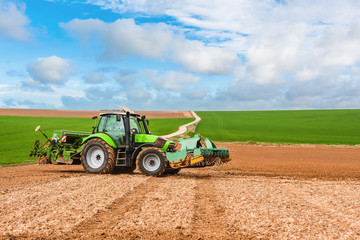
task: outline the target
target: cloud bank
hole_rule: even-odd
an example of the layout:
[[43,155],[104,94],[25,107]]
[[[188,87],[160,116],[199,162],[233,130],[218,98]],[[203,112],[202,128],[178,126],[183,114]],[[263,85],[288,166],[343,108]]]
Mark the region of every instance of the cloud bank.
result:
[[26,15],[24,14],[25,10],[25,4],[20,4],[16,5],[15,3],[6,1],[0,0],[0,35],[2,35],[14,39],[18,41],[29,41],[31,36],[29,30],[28,32],[27,27],[30,21]]
[[199,41],[186,39],[184,35],[180,33],[175,33],[171,26],[163,23],[156,23],[140,25],[136,24],[134,19],[119,19],[111,23],[107,23],[98,19],[87,19],[85,20],[75,19],[60,25],[73,36],[80,38],[84,40],[90,39],[92,35],[96,35],[100,40],[104,47],[101,57],[103,59],[121,59],[127,56],[135,56],[143,58],[151,58],[168,60],[180,65],[186,71],[209,74],[226,74],[230,72],[237,59],[236,54],[223,48],[208,46]]

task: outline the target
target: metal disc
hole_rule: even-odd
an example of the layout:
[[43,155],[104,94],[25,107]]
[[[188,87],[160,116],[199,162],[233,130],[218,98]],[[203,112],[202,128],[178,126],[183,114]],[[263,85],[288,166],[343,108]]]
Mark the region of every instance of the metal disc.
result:
[[155,171],[160,167],[161,161],[159,157],[155,154],[151,153],[145,156],[143,161],[144,165],[144,168],[148,171]]
[[94,146],[89,149],[86,155],[86,160],[88,164],[91,168],[97,169],[97,168],[101,167],[105,160],[105,155],[103,151],[100,147],[96,146]]

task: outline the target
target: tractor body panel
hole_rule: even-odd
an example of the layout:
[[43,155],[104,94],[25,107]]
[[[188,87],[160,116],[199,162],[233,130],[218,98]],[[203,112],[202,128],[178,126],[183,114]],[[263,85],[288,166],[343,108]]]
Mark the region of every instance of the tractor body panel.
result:
[[145,143],[152,143],[157,147],[161,149],[162,151],[166,152],[170,144],[174,142],[167,140],[163,139],[160,137],[155,135],[143,134],[135,134],[134,141],[136,146],[137,145],[141,145]]
[[118,147],[112,137],[111,138],[108,134],[102,133],[97,133],[93,134],[87,137],[82,140],[82,144],[83,144],[90,139],[95,138],[99,138],[105,141],[110,146],[114,148],[117,148]]

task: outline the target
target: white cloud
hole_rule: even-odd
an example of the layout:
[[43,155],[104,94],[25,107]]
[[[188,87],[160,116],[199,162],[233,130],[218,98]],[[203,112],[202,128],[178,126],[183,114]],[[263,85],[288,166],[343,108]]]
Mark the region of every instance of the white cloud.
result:
[[237,59],[236,54],[222,48],[207,46],[202,42],[193,40],[186,39],[181,33],[177,33],[168,25],[161,23],[138,25],[131,19],[119,19],[112,23],[106,23],[97,19],[89,19],[85,20],[75,19],[67,23],[62,23],[61,26],[72,34],[85,40],[90,38],[93,34],[97,35],[104,46],[104,51],[101,58],[108,59],[117,59],[131,55],[146,58],[155,58],[161,60],[169,60],[180,65],[187,71],[209,74],[226,74],[230,72]]
[[136,79],[136,72],[130,69],[125,69],[121,71],[120,70],[119,74],[114,75],[113,78],[121,84],[124,85],[132,84]]
[[36,91],[46,91],[51,92],[54,90],[50,87],[45,85],[38,81],[35,81],[35,80],[31,78],[28,78],[21,81],[21,89],[25,90]]
[[153,82],[158,88],[170,90],[179,90],[187,86],[188,85],[193,85],[200,81],[200,78],[196,76],[189,74],[181,72],[169,71],[160,76],[154,76],[152,80],[153,80]]
[[316,79],[319,75],[319,72],[315,69],[304,68],[297,71],[294,77],[294,79],[298,81],[299,82],[305,82]]
[[56,56],[51,56],[49,57],[39,58],[32,63],[28,65],[28,71],[32,78],[42,83],[53,83],[57,84],[62,83],[67,80],[68,75],[69,77],[71,65],[66,60]]
[[356,0],[346,0],[342,1],[334,0],[320,0],[316,1],[310,0],[304,0],[300,1],[292,0],[283,1],[265,0],[198,0],[196,1],[188,0],[92,0],[86,0],[86,3],[92,4],[121,13],[127,12],[140,13],[151,15],[167,15],[173,17],[179,21],[190,26],[196,26],[203,29],[226,30],[233,32],[239,32],[252,34],[260,29],[263,23],[272,22],[282,23],[283,22],[303,22],[312,24],[319,21],[327,23],[338,23],[342,25],[358,19],[359,15],[359,2]]
[[108,78],[104,73],[100,72],[91,72],[93,73],[89,73],[83,76],[83,78],[86,82],[96,84],[104,82],[107,80],[108,80]]
[[28,18],[25,14],[25,4],[20,4],[16,5],[15,3],[11,2],[0,0],[0,34],[14,39],[20,41],[30,41],[30,34],[28,30],[27,31],[27,26],[30,22]]
[[46,108],[53,109],[62,108],[63,106],[61,99],[62,95],[70,95],[74,97],[79,97],[83,96],[81,91],[68,88],[59,88],[56,86],[46,90],[41,88],[45,87],[30,79],[27,79],[19,84],[13,83],[6,86],[0,86],[0,107],[23,108],[33,108],[42,109]]
[[344,66],[353,65],[360,61],[360,19],[357,21],[352,23],[348,28],[344,28],[340,26],[331,26],[327,27],[323,34],[315,41],[314,48],[315,53],[318,57],[318,59],[323,66]]
[[172,57],[171,56],[172,61],[184,66],[187,71],[198,73],[217,74],[229,74],[233,68],[237,60],[237,56],[234,53],[219,47],[205,47],[203,43],[198,41],[188,41],[180,42],[173,42],[174,49]]

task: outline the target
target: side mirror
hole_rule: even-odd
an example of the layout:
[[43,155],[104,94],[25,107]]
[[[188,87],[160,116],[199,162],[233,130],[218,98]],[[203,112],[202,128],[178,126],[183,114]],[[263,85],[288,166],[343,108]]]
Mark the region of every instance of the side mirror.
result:
[[121,115],[116,115],[116,121],[120,122],[121,120]]
[[146,121],[147,125],[149,125],[149,120],[147,118]]
[[39,131],[40,129],[40,125],[39,125],[35,128],[35,132]]
[[[97,125],[96,122],[96,121],[98,117],[99,116],[93,116],[92,118],[95,122],[95,127]],[[93,128],[94,128],[94,127],[93,126]],[[93,132],[94,134],[94,131]]]

